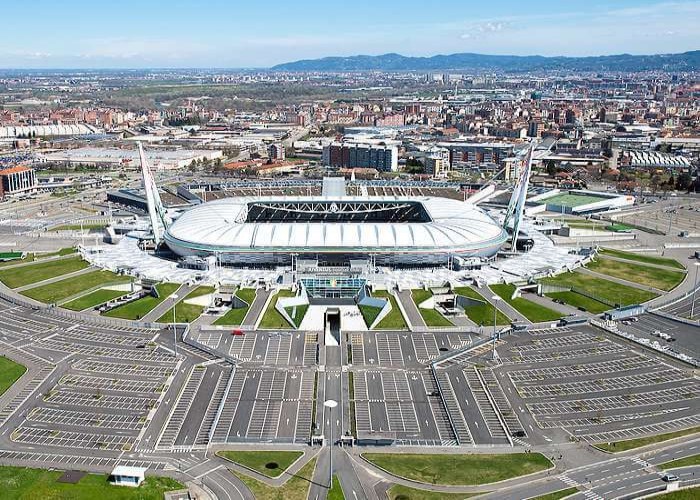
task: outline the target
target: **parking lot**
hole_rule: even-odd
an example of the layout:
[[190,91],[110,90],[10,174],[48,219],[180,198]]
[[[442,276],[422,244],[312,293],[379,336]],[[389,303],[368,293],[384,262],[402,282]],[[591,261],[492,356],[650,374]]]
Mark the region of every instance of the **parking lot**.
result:
[[605,442],[678,429],[697,425],[700,406],[700,385],[689,367],[677,365],[618,341],[588,325],[569,329],[560,329],[558,333],[536,332],[539,334],[521,333],[508,337],[506,344],[500,347],[500,358],[503,364],[493,370],[505,388],[514,407],[527,413],[517,412],[529,423],[531,417],[539,431],[561,429],[568,434],[589,442]]
[[[656,342],[660,348],[685,354],[695,358],[700,358],[700,327],[687,324],[660,316],[652,314],[643,314],[638,316],[636,321],[617,322],[617,328],[622,331],[633,334],[637,338],[645,339],[650,343]],[[666,340],[660,336],[661,333],[669,335],[672,340]]]
[[[660,308],[661,311],[683,318],[698,320],[700,319],[700,303],[697,302],[700,300],[700,293],[696,292],[696,295],[690,295],[674,303]],[[693,307],[693,303],[695,300],[695,307]]]

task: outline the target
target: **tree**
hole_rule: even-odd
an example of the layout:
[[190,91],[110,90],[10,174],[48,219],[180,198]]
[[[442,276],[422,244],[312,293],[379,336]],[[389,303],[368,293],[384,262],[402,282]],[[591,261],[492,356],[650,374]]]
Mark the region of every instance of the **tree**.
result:
[[678,177],[676,181],[676,189],[680,191],[689,191],[693,181],[692,176],[688,173],[681,173]]
[[547,160],[546,163],[546,170],[548,174],[548,175],[553,176],[555,175],[557,170],[555,162],[552,160]]

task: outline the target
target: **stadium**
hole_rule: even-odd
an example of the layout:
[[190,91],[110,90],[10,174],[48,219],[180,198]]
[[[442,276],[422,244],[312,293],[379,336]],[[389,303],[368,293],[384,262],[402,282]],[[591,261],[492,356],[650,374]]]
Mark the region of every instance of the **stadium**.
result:
[[506,231],[484,211],[470,203],[446,198],[420,197],[291,196],[229,198],[204,203],[184,213],[168,227],[163,236],[164,243],[179,257],[216,257],[220,263],[232,265],[277,265],[290,263],[293,255],[300,259],[317,259],[319,263],[348,264],[351,260],[372,258],[377,264],[403,266],[444,264],[451,258],[489,257],[495,254],[508,237]]

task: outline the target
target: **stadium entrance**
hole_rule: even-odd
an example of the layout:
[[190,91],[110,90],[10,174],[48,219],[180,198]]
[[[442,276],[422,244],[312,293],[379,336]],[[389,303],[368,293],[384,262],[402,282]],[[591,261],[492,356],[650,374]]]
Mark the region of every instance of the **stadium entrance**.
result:
[[301,278],[300,281],[306,290],[310,300],[319,303],[333,303],[330,299],[346,299],[342,302],[352,301],[359,293],[361,289],[365,286],[366,280],[361,278],[347,277],[315,277],[313,278]]

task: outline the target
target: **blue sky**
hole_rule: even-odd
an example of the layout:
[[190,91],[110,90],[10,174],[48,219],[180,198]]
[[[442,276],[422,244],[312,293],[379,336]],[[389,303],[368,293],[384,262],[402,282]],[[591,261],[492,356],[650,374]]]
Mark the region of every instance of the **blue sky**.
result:
[[592,55],[628,52],[638,54],[676,52],[700,49],[700,1],[590,0],[582,2],[539,0],[450,1],[434,0],[344,0],[248,1],[228,0],[120,0],[116,1],[36,0],[29,2],[2,0],[0,7],[0,68],[105,68],[178,67],[265,67],[281,62],[334,55],[375,54],[390,52],[425,56],[439,53],[472,52],[495,54]]

